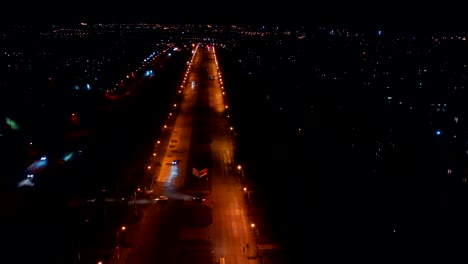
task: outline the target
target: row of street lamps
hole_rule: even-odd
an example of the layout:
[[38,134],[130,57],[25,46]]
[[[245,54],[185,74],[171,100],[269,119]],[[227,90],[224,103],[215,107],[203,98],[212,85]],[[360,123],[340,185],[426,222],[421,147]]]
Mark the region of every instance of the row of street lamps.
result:
[[[164,154],[164,148],[161,144],[161,140],[170,140],[164,136],[170,137],[170,133],[165,133],[167,129],[170,122],[175,122],[173,117],[175,116],[177,110],[178,104],[174,103],[172,107],[172,111],[168,114],[166,122],[161,129],[160,140],[157,140],[152,156],[150,159],[150,165],[147,166],[147,171],[144,177],[144,190],[153,190],[154,176],[156,172],[156,168],[152,168],[151,164],[153,164],[157,167],[161,166],[162,156],[160,156]],[[178,98],[178,103],[183,99],[183,95],[186,88],[186,83],[188,79],[189,74],[192,69],[192,61],[193,63],[195,52],[192,56],[191,60],[187,62],[187,67],[182,83],[178,92],[179,97]],[[150,180],[149,186],[147,186],[147,180]],[[157,158],[158,152],[160,151],[159,155]],[[196,47],[193,44],[192,47]]]
[[[248,213],[251,220],[255,220],[253,218],[253,208],[251,196],[250,194],[256,191],[253,191],[249,190],[246,186],[246,181],[244,172],[241,165],[238,165],[237,168],[239,170],[239,174],[241,178],[241,181],[244,186],[243,190],[245,194],[246,192],[248,203]],[[252,222],[251,225],[252,231],[254,235],[257,242],[261,241],[260,240],[259,230],[255,223]],[[257,255],[258,253],[258,245],[257,247]]]
[[[252,202],[250,194],[252,191],[247,189],[247,183],[243,169],[241,165],[237,166],[241,180],[242,185],[244,186],[243,191],[247,194],[248,204],[248,214],[250,219],[254,221],[252,212],[253,210]],[[259,230],[257,226],[253,221],[250,226],[256,242],[256,256],[259,257],[258,244],[260,240]],[[222,92],[223,98],[226,99],[226,94],[224,89],[223,82],[219,68],[218,62],[215,54],[215,60],[218,78]],[[229,130],[234,141],[234,147],[236,143],[236,133],[233,126],[229,126]],[[224,104],[224,110],[227,118],[231,117],[227,112],[228,108],[228,104]],[[215,53],[214,51],[213,49],[213,53]]]
[[125,231],[127,227],[123,226],[119,229],[117,229],[117,234],[116,232],[117,238],[117,243],[116,247],[117,251],[117,259],[120,259],[120,238],[121,232]]

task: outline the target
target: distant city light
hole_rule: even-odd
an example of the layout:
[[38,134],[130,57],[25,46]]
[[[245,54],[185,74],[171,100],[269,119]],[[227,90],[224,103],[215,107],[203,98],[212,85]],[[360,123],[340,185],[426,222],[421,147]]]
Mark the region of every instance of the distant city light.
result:
[[15,121],[8,117],[6,117],[6,124],[13,130],[19,130],[19,126],[18,125]]

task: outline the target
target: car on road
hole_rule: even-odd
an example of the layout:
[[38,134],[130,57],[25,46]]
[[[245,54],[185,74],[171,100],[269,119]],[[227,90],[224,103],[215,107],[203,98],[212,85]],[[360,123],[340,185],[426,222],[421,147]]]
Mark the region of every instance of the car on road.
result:
[[155,202],[164,202],[169,200],[170,199],[166,196],[162,195],[160,196],[156,198],[155,197]]
[[202,196],[196,196],[192,198],[192,201],[197,203],[201,203],[205,202],[206,198]]

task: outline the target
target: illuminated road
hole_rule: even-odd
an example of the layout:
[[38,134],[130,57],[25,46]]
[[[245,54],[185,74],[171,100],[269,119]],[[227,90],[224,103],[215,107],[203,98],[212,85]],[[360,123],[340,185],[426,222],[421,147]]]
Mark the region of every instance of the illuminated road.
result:
[[[124,258],[131,263],[183,263],[200,264],[217,262],[221,257],[228,263],[260,263],[256,257],[255,237],[257,230],[250,222],[238,170],[234,160],[232,134],[225,113],[226,106],[223,98],[222,79],[219,75],[213,50],[204,48],[195,54],[182,86],[184,96],[180,105],[174,106],[174,120],[162,129],[168,134],[164,142],[157,142],[148,169],[155,172],[148,177],[147,195],[137,200],[137,209],[142,216],[141,221],[126,228],[120,238],[122,242],[120,260]],[[187,212],[196,207],[201,219],[213,219],[208,224],[195,227],[187,224]],[[187,184],[187,178],[193,177],[193,167],[197,170],[207,169],[209,174],[198,178],[199,186],[191,186]],[[191,200],[197,190],[207,196],[204,204],[196,204]],[[161,194],[169,197],[169,201],[155,201]],[[178,164],[173,165],[172,160],[179,160]],[[212,80],[209,76],[217,77]],[[157,148],[165,145],[164,149]]]
[[[174,104],[165,124],[158,132],[152,154],[146,152],[147,145],[137,149],[146,150],[131,155],[124,152],[130,149],[125,141],[141,144],[147,140],[137,140],[138,134],[124,133],[135,124],[145,124],[149,119],[139,111],[149,111],[152,96],[165,97],[156,91],[145,94],[152,87],[150,82],[136,80],[130,94],[109,97],[111,108],[106,110],[116,113],[106,120],[106,124],[117,124],[107,129],[120,132],[110,139],[103,153],[110,154],[109,162],[101,165],[105,173],[113,176],[112,166],[127,168],[118,173],[127,176],[119,181],[121,185],[139,186],[135,200],[117,197],[109,197],[105,199],[110,209],[113,204],[128,211],[124,218],[107,215],[107,208],[102,211],[108,224],[95,228],[88,227],[90,221],[85,214],[71,234],[78,242],[71,238],[69,253],[76,263],[96,263],[95,259],[102,259],[106,263],[214,264],[224,257],[226,263],[262,263],[257,255],[256,241],[258,234],[257,223],[253,226],[249,217],[246,196],[241,183],[240,172],[234,159],[234,147],[233,136],[236,131],[231,129],[226,111],[228,107],[224,100],[222,77],[218,69],[214,49],[198,48],[187,65],[187,71],[180,87],[181,100]],[[31,175],[40,173],[45,167],[48,158],[32,164],[25,173],[25,179],[18,183],[19,187],[33,188]],[[66,155],[63,159],[65,166],[70,161],[85,154],[78,148],[72,156]],[[202,195],[206,197],[205,203],[196,203],[191,198]],[[147,170],[141,182],[137,176],[143,165]],[[160,195],[168,196],[168,201],[156,201]],[[204,170],[208,171],[206,175],[194,176]],[[114,164],[119,162],[129,162],[124,166]],[[85,247],[85,241],[91,245]],[[129,107],[134,110],[128,113]]]
[[[213,165],[211,170],[213,175],[211,200],[214,214],[213,235],[214,253],[217,258],[225,257],[226,263],[248,263],[247,257],[256,256],[255,248],[254,233],[248,218],[246,207],[238,170],[234,160],[232,137],[230,128],[227,121],[227,117],[223,114],[226,108],[223,97],[222,80],[218,78],[209,82],[209,95],[211,132],[212,137],[211,152]],[[209,76],[218,76],[215,63],[211,63],[208,67],[209,72]],[[209,62],[216,62],[215,61],[214,54],[210,53]]]

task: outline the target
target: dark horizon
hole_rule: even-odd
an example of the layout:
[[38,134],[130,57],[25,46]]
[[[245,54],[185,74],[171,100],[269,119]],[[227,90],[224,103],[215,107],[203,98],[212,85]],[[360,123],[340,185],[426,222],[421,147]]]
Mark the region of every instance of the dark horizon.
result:
[[188,4],[184,3],[170,3],[136,2],[120,4],[114,3],[98,6],[93,3],[82,3],[63,6],[46,2],[27,9],[13,2],[11,8],[3,10],[0,18],[3,24],[14,24],[21,23],[30,25],[90,22],[95,23],[164,23],[187,24],[215,24],[224,25],[235,24],[301,26],[313,27],[317,26],[328,25],[335,27],[374,29],[384,28],[388,30],[433,32],[434,31],[445,31],[466,32],[463,12],[463,8],[447,3],[440,5],[429,5],[410,7],[405,3],[396,2],[375,4],[371,3],[344,3],[337,1],[313,3],[309,6],[297,1],[273,4],[267,4],[247,2],[227,3],[223,5],[200,1]]

